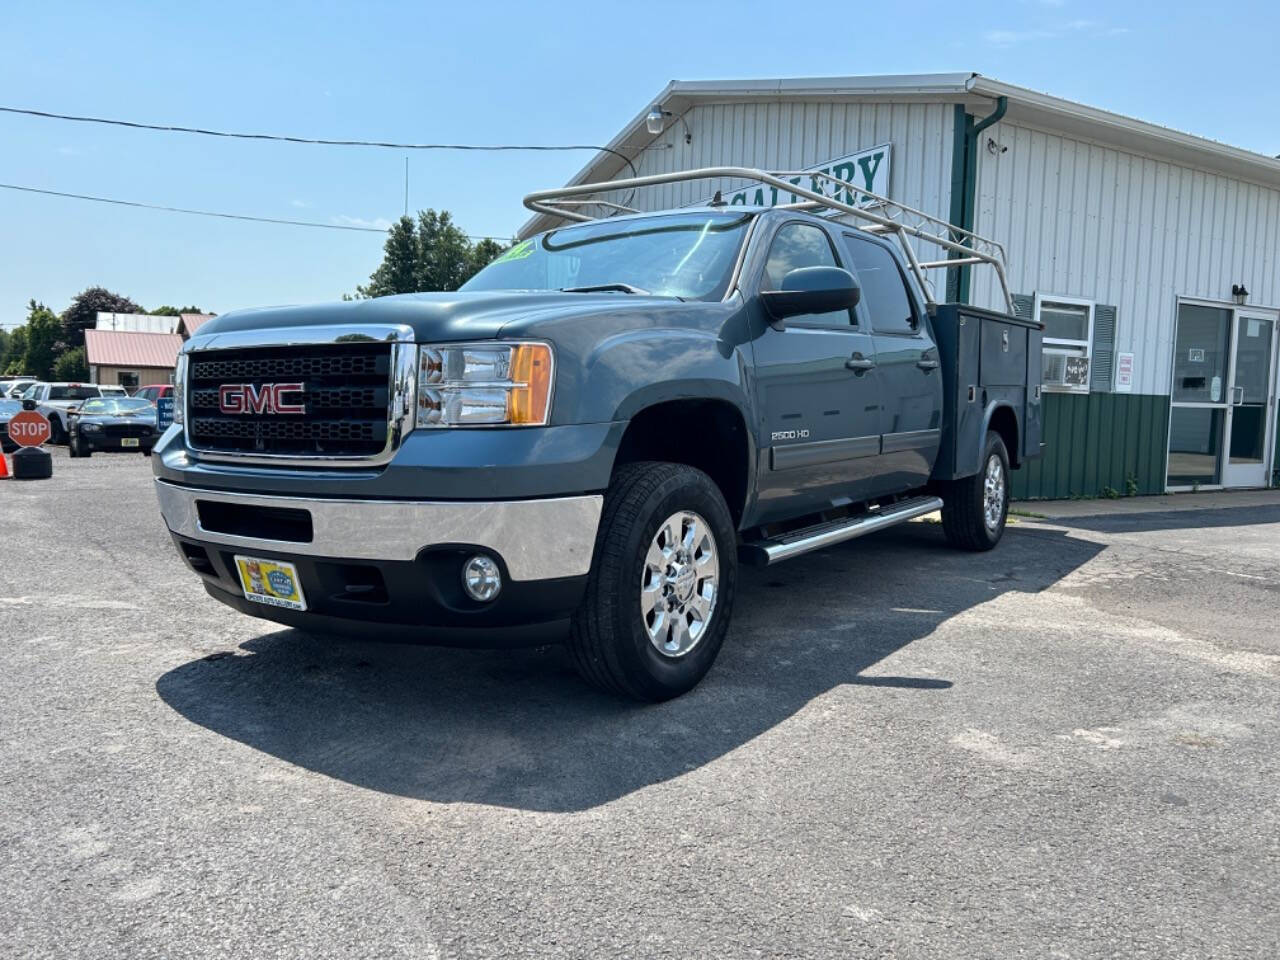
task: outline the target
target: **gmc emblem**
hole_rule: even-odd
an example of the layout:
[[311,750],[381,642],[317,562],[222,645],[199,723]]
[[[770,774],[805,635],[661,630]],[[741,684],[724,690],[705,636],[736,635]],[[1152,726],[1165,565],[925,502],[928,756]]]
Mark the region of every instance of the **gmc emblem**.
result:
[[302,415],[306,413],[305,403],[287,401],[285,394],[302,394],[305,384],[298,382],[256,385],[250,384],[224,384],[219,387],[219,409],[223,414],[232,415],[254,414],[263,415]]

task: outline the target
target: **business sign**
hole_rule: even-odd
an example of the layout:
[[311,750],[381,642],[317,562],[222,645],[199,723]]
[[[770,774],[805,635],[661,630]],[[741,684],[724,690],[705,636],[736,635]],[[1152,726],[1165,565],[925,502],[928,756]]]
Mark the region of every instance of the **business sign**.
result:
[[1118,353],[1116,359],[1116,368],[1115,391],[1119,393],[1131,393],[1134,373],[1134,353]]
[[[877,202],[859,191],[863,190],[886,197],[889,193],[891,162],[891,144],[887,143],[828,162],[804,168],[804,172],[827,174],[849,187],[843,187],[830,180],[802,175],[785,178],[792,184],[849,205],[868,205]],[[722,194],[722,199],[730,205],[771,206],[803,202],[806,198],[757,181]]]
[[156,404],[157,408],[157,431],[162,433],[173,423],[174,405],[174,399],[171,395],[157,398]]

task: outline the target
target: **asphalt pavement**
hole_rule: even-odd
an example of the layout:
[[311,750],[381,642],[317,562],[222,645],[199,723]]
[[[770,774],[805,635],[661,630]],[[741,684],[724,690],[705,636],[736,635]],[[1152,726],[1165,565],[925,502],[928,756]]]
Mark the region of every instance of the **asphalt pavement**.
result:
[[480,651],[319,640],[239,615],[210,600],[175,554],[157,510],[146,457],[119,453],[72,461],[58,448],[52,481],[0,482],[0,953],[14,958],[713,957],[961,958],[1276,957],[1280,947],[1280,502],[1016,521],[998,550],[977,556],[947,549],[937,523],[917,522],[762,571],[744,571],[730,635],[716,667],[697,691],[659,707],[623,703],[583,687],[560,650]]

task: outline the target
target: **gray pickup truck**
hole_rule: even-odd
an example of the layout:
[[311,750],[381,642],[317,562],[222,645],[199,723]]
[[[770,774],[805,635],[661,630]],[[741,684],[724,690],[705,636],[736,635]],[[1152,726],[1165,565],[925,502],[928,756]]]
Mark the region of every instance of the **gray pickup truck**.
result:
[[[560,208],[572,223],[517,243],[455,293],[417,294],[327,305],[244,310],[211,320],[184,348],[176,378],[175,423],[157,444],[153,461],[160,506],[179,553],[215,599],[246,613],[312,632],[483,646],[564,641],[585,680],[641,700],[663,700],[687,691],[709,671],[729,628],[739,563],[771,564],[941,509],[945,538],[962,549],[990,550],[1003,535],[1011,470],[1040,452],[1040,328],[1010,315],[932,301],[920,279],[928,268],[905,243],[906,234],[938,243],[961,265],[988,263],[976,239],[951,226],[945,236],[902,227],[863,203],[824,201],[816,183],[792,204],[766,209],[718,204],[589,220],[577,205]],[[832,212],[870,220],[870,230],[838,221]],[[526,203],[545,213],[551,191]]]

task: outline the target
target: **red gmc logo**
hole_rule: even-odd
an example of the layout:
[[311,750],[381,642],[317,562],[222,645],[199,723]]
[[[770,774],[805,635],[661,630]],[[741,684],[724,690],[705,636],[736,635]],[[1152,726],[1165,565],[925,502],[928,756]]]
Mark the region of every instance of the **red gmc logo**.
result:
[[284,415],[301,415],[306,413],[305,403],[287,401],[285,394],[301,394],[305,388],[302,382],[256,385],[248,384],[224,384],[219,387],[219,407],[222,414],[235,415],[253,414]]

